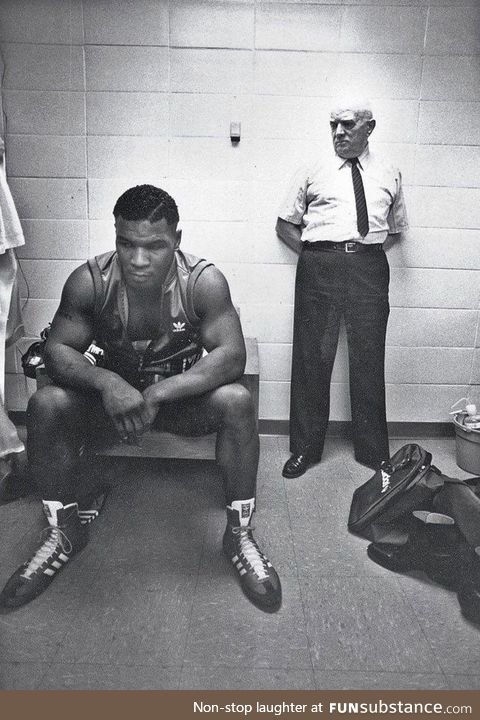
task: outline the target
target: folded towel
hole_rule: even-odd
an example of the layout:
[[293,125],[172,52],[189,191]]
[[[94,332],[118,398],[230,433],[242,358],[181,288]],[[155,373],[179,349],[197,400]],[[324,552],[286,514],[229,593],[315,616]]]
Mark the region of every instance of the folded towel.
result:
[[17,213],[12,195],[5,176],[3,162],[0,171],[0,253],[4,253],[8,249],[24,245],[25,241],[19,218]]
[[8,416],[2,404],[0,402],[0,458],[2,458],[17,453],[23,452],[25,449],[23,444],[19,438],[15,426]]

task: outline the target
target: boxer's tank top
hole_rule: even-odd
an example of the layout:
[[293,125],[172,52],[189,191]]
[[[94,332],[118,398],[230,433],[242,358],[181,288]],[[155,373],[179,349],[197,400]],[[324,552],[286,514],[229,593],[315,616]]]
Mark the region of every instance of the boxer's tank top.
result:
[[88,260],[95,287],[95,307],[94,312],[95,342],[105,353],[105,367],[120,375],[132,385],[140,390],[150,384],[166,377],[184,372],[201,358],[203,351],[200,335],[200,318],[196,315],[193,303],[193,291],[195,283],[202,271],[212,263],[177,250],[171,268],[165,281],[158,331],[155,337],[139,341],[131,341],[128,335],[128,298],[116,252],[109,252]]

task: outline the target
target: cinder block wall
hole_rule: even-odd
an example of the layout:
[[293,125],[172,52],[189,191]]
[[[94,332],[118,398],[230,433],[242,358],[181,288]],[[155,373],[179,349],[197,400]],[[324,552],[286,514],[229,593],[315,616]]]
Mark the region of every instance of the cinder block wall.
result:
[[[451,403],[469,392],[480,402],[479,294],[480,282],[480,140],[479,3],[474,0],[333,0],[314,2],[100,0],[0,0],[0,47],[4,62],[3,93],[9,179],[28,242],[19,254],[30,294],[25,314],[28,331],[34,336],[52,318],[64,279],[81,260],[113,247],[112,207],[117,196],[127,187],[140,181],[163,185],[179,202],[186,249],[212,258],[227,275],[247,334],[259,337],[261,360],[261,418],[287,419],[295,256],[278,242],[274,232],[277,204],[298,161],[323,151],[328,139],[329,98],[350,87],[373,98],[378,124],[371,143],[397,161],[403,170],[412,229],[402,244],[390,252],[392,308],[387,351],[388,414],[391,421],[446,421]],[[331,419],[349,419],[345,350],[342,346],[334,372]],[[25,384],[11,375],[8,383],[11,408],[25,406]],[[242,122],[242,141],[234,148],[229,139],[230,120]]]

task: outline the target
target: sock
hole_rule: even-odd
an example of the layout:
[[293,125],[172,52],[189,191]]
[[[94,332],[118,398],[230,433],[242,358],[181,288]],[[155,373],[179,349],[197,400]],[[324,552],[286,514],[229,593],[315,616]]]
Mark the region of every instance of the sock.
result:
[[66,505],[59,501],[51,500],[42,500],[44,512],[50,525],[54,527],[58,527],[58,511],[71,508],[76,507],[77,503],[70,503]]
[[244,500],[236,500],[231,502],[231,505],[227,505],[227,512],[229,509],[232,513],[236,513],[235,518],[238,514],[239,524],[241,527],[245,527],[249,525],[252,516],[254,511],[255,505],[255,498]]

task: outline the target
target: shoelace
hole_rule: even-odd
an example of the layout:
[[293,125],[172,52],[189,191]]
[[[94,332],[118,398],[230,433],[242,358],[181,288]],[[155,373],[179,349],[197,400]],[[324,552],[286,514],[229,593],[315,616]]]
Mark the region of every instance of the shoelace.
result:
[[248,527],[232,527],[232,533],[235,535],[240,535],[239,542],[240,548],[240,552],[251,566],[260,580],[266,579],[268,577],[268,573],[266,569],[266,559],[262,554],[250,534],[255,529],[250,526]]
[[66,534],[59,527],[46,527],[41,531],[40,538],[46,533],[51,533],[45,541],[37,550],[28,563],[22,576],[26,578],[35,573],[38,568],[41,567],[56,550],[59,544],[64,553],[69,554],[72,550],[72,544]]

